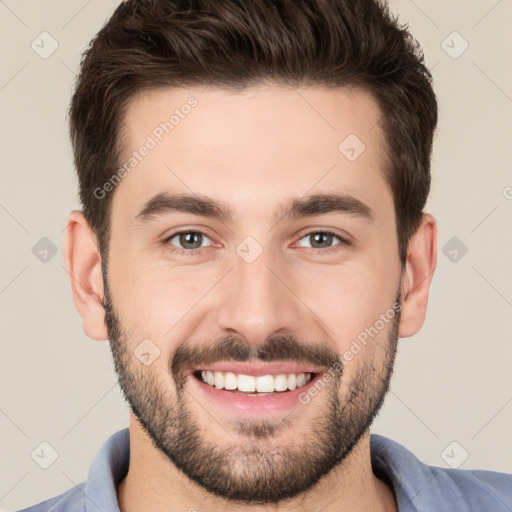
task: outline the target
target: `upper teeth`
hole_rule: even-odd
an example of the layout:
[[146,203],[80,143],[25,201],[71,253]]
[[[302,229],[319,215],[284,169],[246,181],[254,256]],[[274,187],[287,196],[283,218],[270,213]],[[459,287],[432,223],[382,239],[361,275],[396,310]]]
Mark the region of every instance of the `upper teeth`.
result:
[[311,378],[311,374],[309,373],[270,375],[258,376],[256,377],[243,374],[236,374],[232,372],[208,371],[204,369],[201,373],[203,381],[219,389],[233,390],[237,389],[244,392],[268,392],[293,390],[306,384]]

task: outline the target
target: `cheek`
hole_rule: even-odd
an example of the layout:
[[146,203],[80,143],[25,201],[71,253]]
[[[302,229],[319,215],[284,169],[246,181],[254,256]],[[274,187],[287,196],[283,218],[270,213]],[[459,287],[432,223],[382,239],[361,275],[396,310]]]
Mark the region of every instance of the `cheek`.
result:
[[127,269],[124,274],[118,273],[116,281],[118,285],[116,295],[113,299],[120,316],[124,321],[124,325],[129,328],[131,336],[142,336],[168,342],[173,336],[173,330],[178,330],[179,325],[218,279],[197,269],[171,268],[168,263],[150,262],[119,265],[119,269]]
[[[316,274],[306,273],[296,283],[300,283],[300,298],[332,329],[327,334],[336,340],[338,353],[342,353],[360,333],[364,333],[379,320],[381,314],[385,314],[391,308],[396,297],[396,289],[398,285],[398,276],[393,276],[393,271],[379,272],[367,264],[345,262],[342,266],[320,269]],[[389,318],[384,327],[379,323],[380,330],[385,330],[389,324]]]

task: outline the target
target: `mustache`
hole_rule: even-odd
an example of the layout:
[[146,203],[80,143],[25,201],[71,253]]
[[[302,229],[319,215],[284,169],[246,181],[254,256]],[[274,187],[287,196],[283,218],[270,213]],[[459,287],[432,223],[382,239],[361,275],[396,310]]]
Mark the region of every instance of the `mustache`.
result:
[[334,350],[327,345],[298,340],[292,336],[281,335],[273,337],[261,345],[254,345],[244,340],[234,336],[229,336],[209,342],[202,346],[194,345],[188,340],[178,347],[173,357],[170,369],[177,383],[184,383],[188,372],[196,368],[222,361],[253,362],[294,362],[313,365],[327,370],[337,364],[343,366],[342,360]]

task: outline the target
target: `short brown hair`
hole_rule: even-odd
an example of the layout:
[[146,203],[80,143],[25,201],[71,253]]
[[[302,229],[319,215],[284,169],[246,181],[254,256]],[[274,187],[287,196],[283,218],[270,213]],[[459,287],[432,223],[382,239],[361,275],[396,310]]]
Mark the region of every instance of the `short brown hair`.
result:
[[430,188],[430,165],[433,137],[437,122],[437,101],[431,84],[432,76],[425,66],[421,47],[380,0],[128,0],[121,3],[92,41],[83,56],[70,107],[70,132],[84,215],[97,235],[102,259],[107,259],[110,228],[110,208],[113,193],[99,200],[93,192],[115,174],[120,164],[120,129],[128,102],[141,91],[168,86],[180,87],[210,85],[239,89],[262,83],[272,83],[299,86],[317,85],[328,87],[356,86],[371,92],[382,110],[380,125],[385,133],[387,162],[384,172],[393,193],[400,261],[404,265],[409,240],[418,228]]

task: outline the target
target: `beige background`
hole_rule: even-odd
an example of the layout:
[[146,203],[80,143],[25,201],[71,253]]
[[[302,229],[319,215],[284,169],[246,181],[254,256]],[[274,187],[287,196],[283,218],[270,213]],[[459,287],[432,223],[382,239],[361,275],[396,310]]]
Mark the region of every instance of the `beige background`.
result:
[[[468,453],[460,468],[478,468],[512,472],[512,339],[512,171],[509,152],[512,141],[511,0],[436,1],[391,0],[391,6],[424,47],[427,65],[432,69],[440,105],[440,122],[434,149],[432,194],[427,209],[438,218],[439,253],[426,322],[419,335],[401,340],[392,389],[372,430],[401,442],[426,463],[448,467],[446,460],[458,465]],[[82,332],[80,319],[73,305],[62,253],[66,216],[71,209],[79,208],[76,180],[67,132],[66,111],[81,52],[119,2],[103,0],[4,0],[0,2],[0,65],[1,153],[0,221],[2,230],[2,263],[0,268],[1,344],[0,371],[0,510],[11,511],[59,494],[85,479],[93,457],[107,436],[127,425],[128,414],[113,369],[107,342],[92,342]],[[43,440],[51,444],[59,456],[48,469],[41,469],[30,456]],[[30,47],[44,30],[58,42],[58,49],[45,60]],[[57,253],[44,264],[31,251],[43,236],[55,243]],[[454,236],[468,248],[454,263],[451,245],[443,248]],[[454,59],[466,41],[470,47]]]

